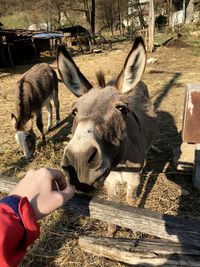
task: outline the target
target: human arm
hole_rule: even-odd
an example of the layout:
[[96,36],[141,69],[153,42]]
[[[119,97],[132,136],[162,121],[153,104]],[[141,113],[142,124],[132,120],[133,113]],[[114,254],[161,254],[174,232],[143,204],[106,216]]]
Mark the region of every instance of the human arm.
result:
[[49,169],[44,168],[37,170],[31,170],[26,174],[25,178],[20,181],[16,187],[10,194],[9,196],[0,200],[0,258],[1,266],[17,266],[24,256],[27,248],[39,235],[39,225],[37,221],[61,206],[72,197],[73,197],[75,190],[73,186],[66,187],[66,183],[63,175],[61,171],[54,169]]

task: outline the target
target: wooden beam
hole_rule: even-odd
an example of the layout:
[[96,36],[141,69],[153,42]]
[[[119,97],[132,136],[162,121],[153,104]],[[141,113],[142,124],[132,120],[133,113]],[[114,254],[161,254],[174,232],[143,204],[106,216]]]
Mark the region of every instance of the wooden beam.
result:
[[154,48],[154,33],[155,23],[154,8],[154,2],[155,1],[151,0],[149,2],[149,28],[148,26],[149,30],[149,37],[148,44],[149,52],[153,52]]
[[101,220],[105,222],[115,224],[132,230],[135,232],[140,232],[152,235],[153,236],[169,240],[175,242],[179,242],[196,246],[200,248],[200,223],[192,221],[188,219],[180,218],[171,215],[167,215],[152,211],[144,209],[131,207],[105,200],[95,199],[96,198],[90,199],[80,195],[75,197],[70,201],[65,204],[64,208],[73,212],[88,216],[95,219]]
[[193,185],[195,188],[200,189],[200,144],[198,143],[199,144],[195,144],[195,157],[194,170],[192,179]]
[[[6,176],[4,175],[0,175],[0,192],[3,193],[9,194],[17,184],[16,182],[11,180],[11,177]],[[13,178],[14,181],[17,178]]]
[[[140,232],[148,234],[157,237],[169,240],[175,242],[180,242],[183,244],[189,244],[200,248],[200,224],[197,222],[188,219],[180,218],[171,215],[167,215],[152,211],[144,209],[139,208],[135,208],[117,203],[105,200],[94,198],[92,199],[88,197],[81,195],[77,195],[63,206],[63,209],[86,216],[90,216],[91,218],[101,220],[105,222],[110,223],[133,230],[135,232]],[[5,193],[9,193],[16,184],[10,181],[9,177],[0,176],[0,191]]]
[[8,55],[11,66],[12,67],[14,67],[14,63],[12,57],[11,49],[11,45],[9,44],[7,44],[8,51]]
[[37,61],[38,57],[36,46],[35,43],[34,38],[31,38],[33,48],[34,54],[34,56]]
[[79,238],[79,245],[85,252],[94,254],[94,255],[108,258],[114,261],[122,262],[127,264],[143,266],[149,265],[154,266],[195,266],[199,267],[200,257],[200,250],[191,246],[184,246],[180,243],[176,243],[163,240],[155,239],[134,239],[134,240],[118,238],[114,238],[90,237],[83,236]]

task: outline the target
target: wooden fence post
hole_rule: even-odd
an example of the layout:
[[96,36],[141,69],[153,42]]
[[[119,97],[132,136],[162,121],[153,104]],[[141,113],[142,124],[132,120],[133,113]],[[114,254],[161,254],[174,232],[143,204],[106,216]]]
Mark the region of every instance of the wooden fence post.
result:
[[149,2],[149,43],[148,47],[150,52],[153,52],[154,46],[154,32],[155,24],[154,9],[154,2],[155,1],[151,0]]

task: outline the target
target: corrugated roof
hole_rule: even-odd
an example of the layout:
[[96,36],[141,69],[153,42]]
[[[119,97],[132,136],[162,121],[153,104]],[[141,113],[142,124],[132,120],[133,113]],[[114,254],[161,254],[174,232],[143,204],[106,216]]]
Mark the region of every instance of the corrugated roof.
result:
[[4,28],[0,28],[0,36],[14,36],[18,37],[35,38],[49,39],[52,38],[59,38],[63,36],[62,33],[58,32],[54,32],[38,31],[29,30],[19,29],[9,29],[2,27]]
[[56,38],[60,38],[65,36],[61,33],[55,32],[46,32],[44,33],[40,33],[34,34],[32,37],[34,38],[45,39]]

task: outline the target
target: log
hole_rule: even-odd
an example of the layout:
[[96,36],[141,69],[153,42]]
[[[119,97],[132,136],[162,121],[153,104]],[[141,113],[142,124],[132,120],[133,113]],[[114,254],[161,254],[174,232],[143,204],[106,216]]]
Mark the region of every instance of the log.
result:
[[11,192],[16,185],[17,183],[11,180],[11,178],[7,176],[1,175],[0,176],[0,191],[1,193],[5,193],[7,194]]
[[64,205],[64,209],[84,215],[89,216],[92,218],[104,221],[105,222],[115,224],[132,230],[135,232],[140,232],[175,242],[180,242],[183,244],[188,244],[200,247],[200,226],[199,222],[188,219],[181,218],[170,215],[166,215],[161,213],[139,208],[135,208],[110,201],[97,199],[97,198],[90,199],[89,197],[79,195],[75,197]]
[[128,264],[134,265],[145,266],[143,265],[160,266],[199,266],[200,258],[200,250],[191,246],[182,246],[182,244],[178,243],[171,242],[163,240],[154,239],[136,239],[132,240],[128,239],[116,238],[88,237],[84,236],[79,238],[79,245],[85,252],[94,254],[94,255],[108,258],[112,260]]
[[[183,244],[189,244],[200,248],[200,226],[199,222],[188,219],[181,218],[170,215],[166,215],[161,213],[139,208],[135,208],[117,203],[105,200],[94,198],[92,199],[86,196],[82,195],[77,195],[64,205],[63,209],[86,216],[90,216],[91,218],[101,220],[105,222],[115,224],[132,230],[135,232],[140,232],[175,242],[179,242]],[[11,181],[6,176],[0,176],[0,191],[5,193],[9,193],[12,188],[14,187],[15,183]]]

